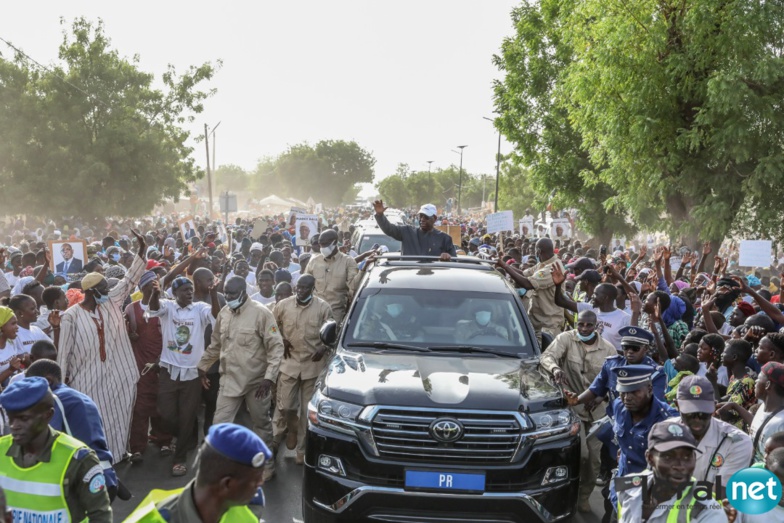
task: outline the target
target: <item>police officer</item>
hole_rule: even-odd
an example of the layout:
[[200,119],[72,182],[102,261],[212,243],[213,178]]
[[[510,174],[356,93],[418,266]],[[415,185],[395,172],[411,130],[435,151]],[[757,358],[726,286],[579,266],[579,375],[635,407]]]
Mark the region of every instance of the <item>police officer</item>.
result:
[[747,467],[751,460],[753,451],[753,444],[750,436],[731,424],[713,417],[715,410],[714,390],[710,381],[705,377],[692,375],[682,379],[678,386],[676,400],[677,407],[681,414],[680,419],[681,423],[688,427],[698,444],[698,454],[693,475],[699,481],[713,482],[717,475],[728,479],[736,472]]
[[729,520],[722,507],[708,492],[695,490],[693,474],[696,462],[695,451],[699,452],[698,445],[689,428],[675,421],[666,421],[654,424],[647,439],[648,449],[645,453],[645,459],[651,470],[616,478],[615,483],[618,494],[618,523],[637,523],[641,521],[648,523],[665,523],[671,521],[697,523],[725,523]]
[[263,482],[264,464],[273,456],[260,437],[250,429],[231,423],[222,423],[211,426],[200,450],[197,465],[196,477],[183,490],[171,491],[153,490],[124,522],[127,523],[259,523],[259,518],[246,506],[256,495]]
[[7,413],[11,434],[0,438],[0,484],[5,490],[8,507],[12,509],[15,521],[81,521],[86,518],[92,523],[112,523],[112,513],[103,470],[96,454],[81,441],[51,428],[49,423],[54,414],[54,399],[46,379],[39,377],[27,377],[10,385],[0,396],[0,403]]
[[[654,424],[676,416],[678,412],[666,403],[653,395],[652,374],[650,365],[627,365],[612,368],[616,378],[616,388],[619,395],[612,403],[613,432],[619,447],[617,477],[639,472],[646,468],[647,436]],[[613,482],[611,482],[609,496],[614,508],[617,501]]]

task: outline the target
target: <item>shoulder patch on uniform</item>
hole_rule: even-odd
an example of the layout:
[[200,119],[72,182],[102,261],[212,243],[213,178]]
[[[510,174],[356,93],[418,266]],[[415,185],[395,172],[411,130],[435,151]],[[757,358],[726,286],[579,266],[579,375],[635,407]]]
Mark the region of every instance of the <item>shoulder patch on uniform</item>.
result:
[[74,459],[78,461],[82,460],[83,459],[89,455],[91,451],[91,449],[87,447],[84,447],[77,450],[74,455]]
[[89,469],[85,475],[84,474],[83,481],[88,484],[92,478],[97,474],[103,474],[103,470],[102,465],[98,464]]
[[270,335],[274,335],[278,334],[278,330],[276,325],[272,325],[268,330],[268,331]]
[[106,482],[105,477],[102,473],[93,477],[89,484],[89,489],[91,493],[96,494],[105,490],[106,488]]
[[743,438],[742,433],[734,431],[729,433],[728,432],[727,436],[730,441],[734,443],[736,443],[743,440]]

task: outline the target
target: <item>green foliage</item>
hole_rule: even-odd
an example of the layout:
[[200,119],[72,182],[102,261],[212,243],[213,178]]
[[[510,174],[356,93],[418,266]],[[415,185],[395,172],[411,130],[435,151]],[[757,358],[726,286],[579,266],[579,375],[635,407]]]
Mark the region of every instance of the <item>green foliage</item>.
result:
[[[427,203],[433,203],[440,209],[444,208],[449,197],[457,201],[460,183],[460,172],[457,166],[431,171],[411,171],[407,164],[399,164],[395,174],[385,177],[376,185],[380,195],[387,205],[394,207],[405,207]],[[495,191],[495,175],[479,175],[468,173],[464,168],[462,179],[461,205],[464,210],[481,206],[484,186],[485,201],[493,201]],[[452,212],[456,212],[456,204]]]
[[375,159],[371,153],[362,148],[355,141],[323,140],[313,146],[305,143],[292,146],[276,158],[266,158],[259,162],[250,186],[262,197],[274,193],[284,197],[292,197],[305,201],[310,197],[327,205],[337,205],[343,203],[345,197],[350,196],[354,199],[359,190],[356,184],[373,182]]
[[246,190],[249,186],[250,180],[248,173],[238,166],[229,164],[221,166],[212,174],[216,190],[220,193],[226,191],[241,192]]
[[503,42],[500,56],[494,57],[494,62],[506,76],[494,85],[496,110],[499,116],[495,123],[507,139],[516,146],[506,166],[510,182],[515,185],[507,189],[506,176],[502,178],[501,196],[514,199],[514,188],[525,188],[530,192],[520,196],[518,207],[530,207],[531,196],[535,196],[536,208],[543,209],[549,204],[558,209],[575,208],[579,211],[579,226],[588,232],[609,239],[613,232],[631,232],[624,218],[625,209],[614,202],[615,190],[599,179],[602,163],[593,163],[582,147],[582,137],[570,124],[566,105],[570,94],[562,88],[562,74],[571,62],[574,52],[564,39],[563,18],[571,4],[555,0],[526,0],[511,13],[517,33]]
[[190,134],[182,127],[203,110],[203,103],[213,92],[200,90],[200,85],[212,78],[217,69],[208,62],[179,75],[171,65],[163,76],[161,88],[153,88],[154,76],[139,70],[138,57],[128,60],[112,48],[100,20],[96,25],[81,17],[73,22],[59,49],[59,61],[49,70],[42,70],[20,55],[11,60],[0,59],[0,185],[0,205],[6,213],[29,213],[50,216],[76,215],[87,218],[115,215],[139,215],[147,213],[165,198],[178,199],[190,183],[203,176],[191,157],[192,149],[185,144]]
[[531,210],[533,213],[536,209],[536,194],[532,184],[530,172],[528,169],[521,167],[519,163],[504,161],[501,165],[501,176],[499,182],[499,189],[498,210],[512,210],[515,218],[518,219],[524,216],[526,210]]

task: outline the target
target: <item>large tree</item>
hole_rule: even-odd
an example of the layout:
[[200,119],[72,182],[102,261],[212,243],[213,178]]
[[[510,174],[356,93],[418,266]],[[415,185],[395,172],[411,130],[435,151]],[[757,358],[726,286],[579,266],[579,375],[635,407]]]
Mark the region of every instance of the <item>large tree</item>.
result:
[[80,17],[64,33],[57,63],[47,70],[41,69],[19,53],[11,60],[0,57],[0,204],[7,213],[31,213],[49,216],[77,215],[86,218],[114,215],[142,215],[166,198],[177,199],[202,173],[195,165],[187,141],[190,133],[183,127],[203,108],[203,102],[213,91],[200,91],[200,85],[212,78],[215,68],[209,63],[190,68],[179,76],[171,65],[160,81],[161,87],[153,87],[154,76],[139,69],[138,57],[127,59],[114,50],[101,22],[95,24]]
[[[255,176],[265,181],[267,193],[278,192],[279,196],[292,197],[305,201],[310,197],[327,205],[337,205],[343,203],[343,198],[355,195],[355,186],[360,183],[372,183],[376,160],[371,153],[362,148],[355,141],[331,140],[323,140],[314,145],[305,143],[292,146],[286,151],[277,157],[272,165],[266,160],[261,162]],[[254,185],[259,186],[258,180]]]
[[[458,166],[452,166],[432,171],[411,171],[407,164],[399,164],[395,174],[390,175],[381,180],[377,186],[380,195],[389,206],[398,207],[418,206],[425,203],[434,203],[440,210],[444,208],[447,200],[451,198],[455,203],[460,192],[461,205],[464,210],[481,205],[483,191],[488,202],[494,199],[494,176],[471,174],[464,169],[462,175],[462,191],[458,191],[460,184],[460,172]],[[456,212],[456,202],[452,212]]]
[[[556,208],[576,208],[579,212],[579,226],[588,232],[596,235],[607,244],[614,233],[629,233],[631,228],[625,217],[625,209],[615,198],[616,192],[598,177],[604,166],[604,161],[593,163],[583,148],[581,135],[570,123],[568,111],[569,93],[563,86],[563,73],[572,61],[574,54],[566,38],[563,20],[573,4],[559,0],[525,0],[511,13],[516,35],[504,40],[500,55],[494,57],[494,63],[504,74],[504,78],[494,84],[496,110],[499,115],[495,124],[516,148],[507,161],[518,166],[515,170],[507,166],[507,175],[518,190],[534,191],[539,209],[549,204]],[[514,193],[503,187],[500,200],[507,205],[512,203]]]
[[597,176],[619,194],[617,198],[640,221],[644,221],[641,211],[655,204],[672,230],[690,239],[722,240],[736,225],[745,226],[749,234],[784,236],[781,224],[781,203],[784,192],[784,4],[780,2],[747,2],[731,0],[681,0],[614,2],[587,0],[573,4],[573,12],[558,17],[573,57],[562,73],[563,87],[569,96],[568,115],[594,165],[604,166]]

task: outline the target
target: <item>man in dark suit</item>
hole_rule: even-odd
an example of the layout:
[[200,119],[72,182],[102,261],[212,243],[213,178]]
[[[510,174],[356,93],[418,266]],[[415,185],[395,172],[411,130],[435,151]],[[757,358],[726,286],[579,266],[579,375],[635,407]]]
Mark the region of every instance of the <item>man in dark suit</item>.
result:
[[83,261],[74,257],[74,252],[72,246],[66,242],[61,248],[61,255],[64,261],[56,265],[56,273],[63,273],[68,274],[79,273],[83,271]]

